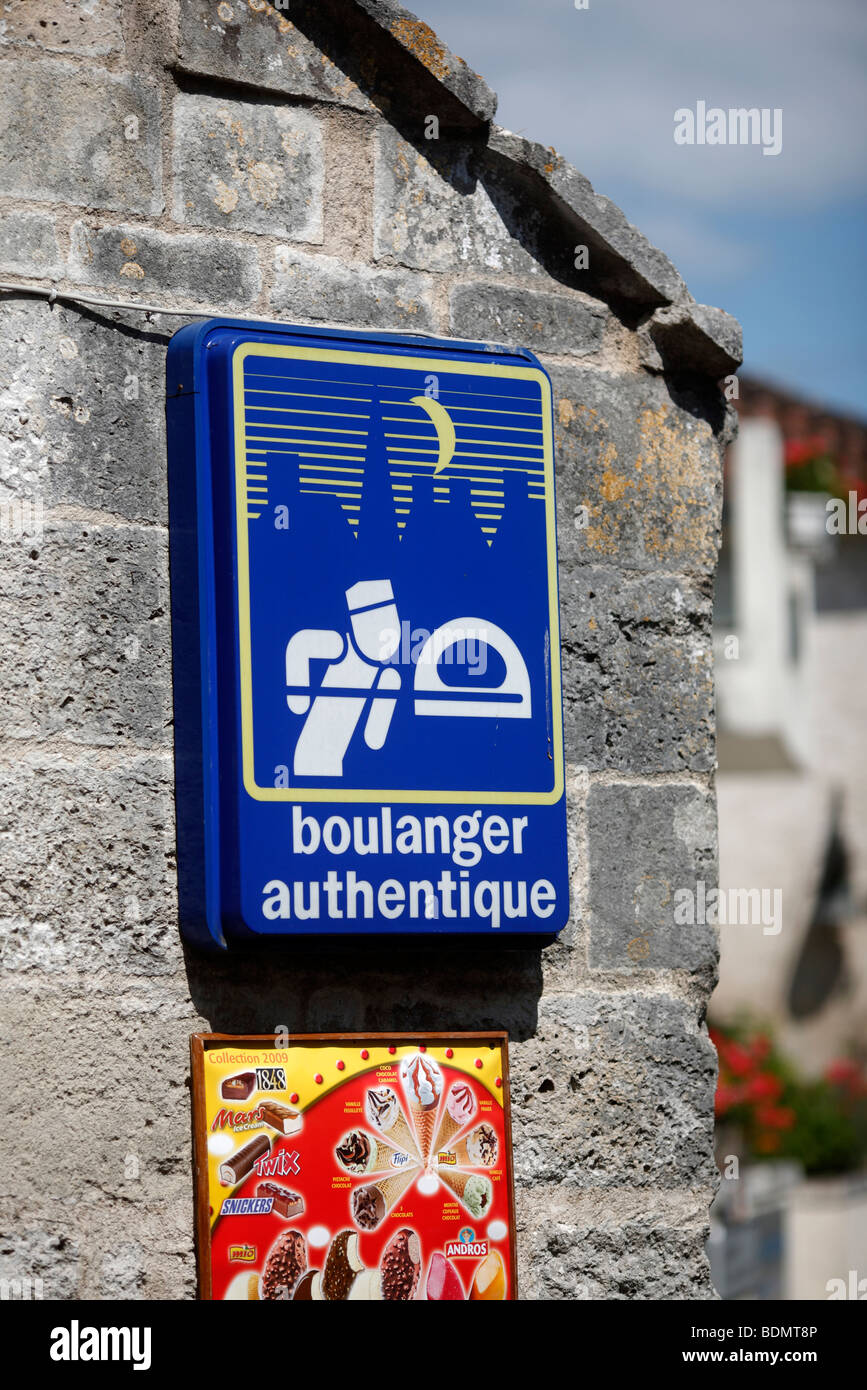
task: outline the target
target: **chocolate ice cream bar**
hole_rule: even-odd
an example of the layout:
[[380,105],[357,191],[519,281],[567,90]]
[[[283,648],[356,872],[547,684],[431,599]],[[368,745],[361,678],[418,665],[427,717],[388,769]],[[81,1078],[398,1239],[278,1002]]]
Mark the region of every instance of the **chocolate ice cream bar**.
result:
[[251,1071],[241,1073],[224,1080],[221,1086],[221,1097],[225,1100],[245,1100],[249,1098],[256,1086],[256,1073]]
[[291,1135],[298,1132],[302,1128],[303,1120],[299,1111],[276,1101],[267,1100],[262,1102],[259,1107],[262,1119],[272,1128],[284,1135]]
[[421,1263],[421,1249],[417,1234],[409,1228],[401,1228],[394,1235],[385,1250],[380,1265],[382,1298],[386,1301],[414,1301],[419,1280]]
[[219,1180],[223,1186],[233,1186],[241,1181],[252,1172],[256,1161],[270,1153],[271,1141],[267,1136],[257,1135],[219,1165]]
[[304,1202],[303,1197],[273,1182],[266,1182],[258,1185],[256,1192],[257,1198],[272,1198],[272,1211],[285,1219],[289,1219],[304,1211]]

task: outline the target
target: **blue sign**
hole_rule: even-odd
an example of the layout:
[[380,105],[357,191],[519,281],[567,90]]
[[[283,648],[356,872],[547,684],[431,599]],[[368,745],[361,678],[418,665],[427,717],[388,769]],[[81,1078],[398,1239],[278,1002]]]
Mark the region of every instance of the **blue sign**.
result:
[[549,379],[531,353],[457,341],[211,320],[178,332],[169,346],[167,401],[169,450],[180,907],[184,933],[195,943],[225,945],[229,939],[344,934],[554,934],[567,923],[568,906],[551,394]]

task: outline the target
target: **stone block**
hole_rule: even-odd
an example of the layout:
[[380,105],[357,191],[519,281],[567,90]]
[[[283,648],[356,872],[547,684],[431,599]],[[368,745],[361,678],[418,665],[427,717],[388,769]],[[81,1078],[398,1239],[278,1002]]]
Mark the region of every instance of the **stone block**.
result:
[[564,227],[572,227],[572,241],[588,246],[591,274],[614,296],[647,305],[656,305],[680,299],[688,293],[680,275],[664,253],[652,245],[611,200],[595,191],[588,179],[551,148],[495,126],[490,133],[489,148],[511,170],[511,178],[525,184],[527,198],[533,201],[544,200]]
[[28,0],[24,5],[18,0],[4,0],[0,5],[0,48],[38,50],[49,53],[90,57],[102,57],[119,51],[123,47],[120,0],[65,0],[61,6],[53,0]]
[[386,30],[410,58],[419,63],[481,123],[489,122],[496,112],[497,98],[482,77],[475,73],[462,58],[451,53],[427,24],[394,0],[358,0],[359,5]]
[[265,233],[305,242],[322,242],[324,156],[321,121],[312,113],[279,105],[245,102],[199,95],[179,94],[174,105],[174,220],[189,225]]
[[695,892],[698,879],[711,886],[716,880],[716,809],[713,794],[696,787],[669,785],[634,786],[611,784],[592,786],[588,803],[590,959],[591,967],[642,970],[676,969],[694,971],[715,967],[718,953],[717,932],[712,924],[681,925],[676,919],[679,889]]
[[60,257],[56,239],[54,218],[43,213],[10,209],[4,211],[0,226],[0,271],[17,275],[31,277],[58,277],[60,273]]
[[570,910],[568,923],[555,940],[541,949],[541,961],[545,993],[570,992],[580,979],[585,956],[584,943],[584,879],[586,874],[585,851],[587,773],[566,762],[567,843],[570,883]]
[[521,200],[519,190],[498,179],[485,168],[483,152],[470,144],[440,149],[434,140],[425,152],[386,125],[377,134],[375,173],[374,246],[376,259],[389,258],[412,268],[448,272],[464,269],[484,269],[513,274],[524,274],[547,281],[531,251],[546,233],[544,209]]
[[348,264],[336,258],[310,256],[287,247],[278,247],[275,253],[273,285],[270,294],[270,309],[276,315],[362,327],[392,329],[405,332],[432,332],[436,327],[429,278],[403,270],[372,270],[364,266]]
[[0,367],[0,488],[4,499],[39,501],[45,510],[61,504],[82,507],[137,521],[167,524],[164,397],[165,393],[165,345],[176,321],[160,317],[158,329],[135,314],[108,325],[101,312],[79,311],[57,304],[51,308],[44,300],[5,298],[0,304],[0,328],[6,347]]
[[[69,983],[43,977],[38,991],[21,982],[14,992],[4,989],[3,1012],[22,1050],[4,1048],[10,1108],[20,1119],[8,1137],[9,1176],[4,1195],[29,1216],[21,1238],[0,1240],[0,1273],[19,1268],[43,1273],[45,1298],[192,1298],[194,1281],[188,1036],[196,1025],[196,1012],[181,1008],[179,996],[167,1007],[172,988],[163,981],[159,1005],[147,986],[114,977],[112,989],[92,988],[85,977],[78,984],[79,1011],[69,1009]],[[63,1160],[52,1167],[50,1190],[46,1185],[43,1161],[47,1133],[61,1143]],[[59,1097],[64,1110],[61,1125],[56,1117]]]
[[48,521],[40,540],[6,542],[0,573],[0,650],[4,671],[4,737],[42,740],[54,734],[76,743],[104,746],[132,743],[140,747],[169,747],[171,723],[171,697],[167,539],[163,530]]
[[582,1301],[623,1300],[674,1301],[712,1298],[709,1267],[705,1252],[708,1230],[705,1226],[681,1228],[655,1225],[649,1231],[640,1223],[628,1223],[616,1229],[599,1230],[587,1225],[541,1220],[536,1216],[532,1229],[522,1241],[518,1288],[522,1299]]
[[[76,1297],[81,1261],[79,1245],[70,1232],[70,1214],[55,1212],[42,1228],[31,1221],[20,1221],[20,1212],[6,1214],[0,1206],[0,1224],[5,1229],[0,1238],[0,1295],[4,1301],[69,1300]],[[39,1154],[38,1147],[30,1156],[30,1161],[35,1164]],[[14,1070],[19,1068],[19,1058],[10,1058]],[[8,1183],[7,1191],[16,1184]]]
[[0,62],[0,127],[4,132],[0,161],[0,195],[132,213],[153,214],[162,211],[159,95],[154,85],[137,76],[69,66],[50,60],[34,62]]
[[232,4],[208,0],[186,0],[181,4],[177,65],[183,72],[249,83],[263,89],[366,110],[374,109],[366,96],[337,63],[328,58],[292,21],[297,17],[297,6],[293,6],[293,13],[282,13],[267,0],[233,0]]
[[735,372],[743,358],[743,336],[740,322],[720,309],[688,301],[656,310],[647,326],[650,335],[668,369],[703,373],[715,379]]
[[80,220],[73,225],[69,275],[76,282],[108,288],[124,301],[140,296],[146,302],[186,301],[221,312],[234,308],[249,309],[260,293],[261,276],[255,251],[246,244],[203,234],[171,234],[147,228],[105,226],[97,228]]
[[577,367],[551,367],[554,402],[554,433],[558,502],[558,535],[561,564],[610,561],[621,568],[658,569],[712,573],[716,563],[721,502],[721,463],[715,430],[721,423],[710,400],[690,395],[682,398],[672,393],[664,380],[647,376],[614,376]]
[[627,1185],[655,1190],[714,1184],[715,1172],[711,1148],[716,1054],[691,1009],[685,1002],[663,995],[647,996],[634,992],[588,992],[578,995],[550,995],[539,1000],[535,1035],[513,1039],[510,1049],[513,1136],[516,1179],[522,1189],[531,1191],[536,1183],[555,1183],[574,1188],[605,1189]]
[[397,940],[389,947],[387,971],[368,949],[341,942],[340,951],[297,943],[269,950],[269,971],[264,974],[258,958],[236,954],[212,959],[190,954],[187,961],[191,991],[203,1013],[218,1018],[229,1031],[268,1032],[284,1025],[290,1032],[420,1030],[472,1027],[481,1030],[505,1029],[520,1038],[533,1030],[542,981],[539,949],[510,949],[485,940],[477,944],[467,941],[459,947],[420,943],[403,946]]
[[691,770],[711,771],[715,763],[714,686],[712,635],[712,599],[708,586],[685,579],[622,571],[610,566],[577,565],[560,571],[560,599],[565,741],[567,758],[594,771],[613,769],[638,774]]
[[576,294],[552,294],[509,286],[493,285],[480,281],[459,284],[452,290],[450,298],[450,327],[455,336],[520,345],[534,351],[582,356],[596,352],[601,346],[608,313],[603,305],[580,299]]
[[[86,981],[98,971],[118,972],[125,988],[130,978],[168,977],[179,971],[181,954],[177,928],[173,780],[170,755],[114,756],[89,750],[77,760],[45,750],[12,753],[8,740],[0,762],[0,833],[4,847],[4,875],[0,884],[0,949],[6,974],[29,979],[78,971]],[[68,1047],[68,1059],[86,1071],[92,1095],[96,1044],[87,1045],[87,1010],[78,1005],[65,1015],[67,1026],[80,1037]]]

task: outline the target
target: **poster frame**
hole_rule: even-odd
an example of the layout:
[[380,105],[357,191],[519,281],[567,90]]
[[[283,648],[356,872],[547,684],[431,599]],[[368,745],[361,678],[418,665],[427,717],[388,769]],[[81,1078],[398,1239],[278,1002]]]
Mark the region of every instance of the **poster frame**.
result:
[[517,1254],[508,1033],[504,1031],[449,1031],[431,1032],[349,1032],[277,1034],[194,1033],[190,1037],[196,1257],[198,1278],[197,1296],[200,1301],[212,1301],[211,1233],[208,1173],[205,1053],[213,1047],[267,1047],[272,1050],[307,1044],[326,1046],[334,1044],[364,1046],[447,1046],[453,1042],[464,1048],[474,1043],[499,1046],[502,1053],[502,1077],[505,1153],[503,1167],[508,1190],[509,1234],[511,1281],[511,1301],[518,1300]]

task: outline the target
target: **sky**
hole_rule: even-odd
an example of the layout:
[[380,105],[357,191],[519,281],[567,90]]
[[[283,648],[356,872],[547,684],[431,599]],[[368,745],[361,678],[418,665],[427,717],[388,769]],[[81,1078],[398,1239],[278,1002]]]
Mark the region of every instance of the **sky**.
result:
[[[499,95],[498,124],[556,149],[620,207],[647,237],[670,256],[697,301],[725,308],[744,327],[745,372],[867,420],[867,272],[867,3],[863,0],[594,0],[580,11],[568,0],[406,0],[443,40],[485,78]],[[675,112],[702,102],[709,108],[755,107],[781,111],[782,147],[778,155],[764,155],[760,145],[674,143]]]

